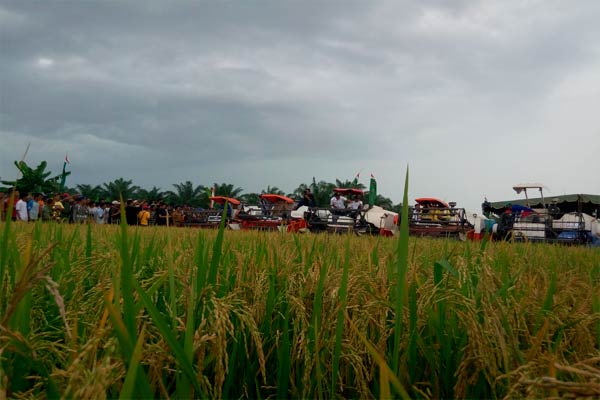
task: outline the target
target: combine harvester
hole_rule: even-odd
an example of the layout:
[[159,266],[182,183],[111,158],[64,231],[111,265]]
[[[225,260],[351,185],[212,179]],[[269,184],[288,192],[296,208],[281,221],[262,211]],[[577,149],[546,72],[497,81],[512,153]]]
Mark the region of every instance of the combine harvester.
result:
[[473,234],[475,227],[483,227],[479,220],[480,218],[477,214],[469,213],[463,208],[456,208],[456,202],[447,203],[437,198],[427,197],[415,199],[415,206],[409,208],[409,234],[416,236],[445,237],[453,237],[464,241],[469,236],[476,238]]
[[263,230],[267,231],[282,230],[288,230],[288,226],[292,226],[291,215],[294,204],[294,200],[286,196],[275,194],[262,194],[258,197],[260,202],[258,206],[248,206],[243,208],[237,215],[237,219],[242,230]]
[[[235,218],[241,207],[241,202],[234,198],[219,196],[212,196],[208,198],[211,202],[211,208],[189,212],[185,217],[185,226],[201,228],[218,228],[224,211],[225,203],[227,203],[226,225],[231,227],[232,229],[236,229],[236,222]],[[213,207],[216,203],[217,207]]]
[[[311,207],[303,206],[291,213],[292,219],[298,226],[302,225],[300,221],[304,221],[305,227],[299,227],[298,231],[307,230],[317,233],[321,232],[340,233],[345,233],[350,232],[359,235],[368,234],[372,235],[393,236],[398,233],[398,214],[394,212],[386,210],[373,204],[373,198],[370,203],[356,209],[351,208],[337,209],[333,209],[330,207]],[[349,198],[357,196],[362,199],[365,196],[363,190],[352,188],[335,188],[333,192]]]
[[304,224],[299,224],[295,221],[291,221],[290,214],[293,208],[294,201],[290,198],[285,196],[274,194],[263,194],[259,196],[259,205],[243,205],[238,199],[221,196],[210,196],[211,205],[210,209],[195,211],[187,216],[188,223],[186,225],[191,227],[208,228],[218,228],[227,202],[227,211],[225,223],[228,228],[234,230],[263,230],[267,231],[287,229],[290,226],[296,227]]
[[[493,238],[500,239],[512,239],[518,241],[524,241],[571,244],[588,244],[600,247],[600,223],[597,219],[600,211],[600,196],[584,194],[557,196],[549,204],[543,193],[544,186],[540,184],[520,184],[513,187],[516,193],[525,195],[526,199],[492,203],[485,201],[482,206],[483,212],[495,221],[491,229]],[[530,199],[528,190],[538,190],[540,197]]]

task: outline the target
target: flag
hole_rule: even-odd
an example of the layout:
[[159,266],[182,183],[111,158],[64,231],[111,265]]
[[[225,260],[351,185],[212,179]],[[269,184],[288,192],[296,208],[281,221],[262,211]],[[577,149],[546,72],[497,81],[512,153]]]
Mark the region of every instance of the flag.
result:
[[70,162],[68,158],[68,154],[66,152],[65,154],[65,162],[66,164],[70,164]]
[[360,170],[356,175],[356,176],[352,182],[352,185],[355,186],[358,184],[358,180],[360,175]]
[[373,174],[371,174],[370,184],[368,200],[369,206],[373,206],[375,203],[377,196],[377,184],[375,178]]

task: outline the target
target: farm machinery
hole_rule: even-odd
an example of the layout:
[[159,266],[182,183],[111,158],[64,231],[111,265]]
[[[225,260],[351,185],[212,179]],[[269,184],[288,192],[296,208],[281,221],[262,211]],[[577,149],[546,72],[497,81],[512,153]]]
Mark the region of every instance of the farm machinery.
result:
[[[209,199],[213,206],[209,209],[190,210],[185,213],[185,226],[203,228],[218,228],[223,214],[226,213],[226,224],[235,224],[235,218],[241,206],[241,202],[237,199],[223,196],[211,196]],[[225,204],[227,204],[227,208],[225,210]]]
[[[585,244],[600,245],[600,224],[597,218],[600,207],[600,196],[587,195],[583,194],[559,196],[554,198],[549,204],[543,193],[544,186],[540,184],[519,184],[512,188],[518,194],[524,193],[526,199],[491,203],[486,200],[482,205],[483,212],[495,221],[491,229],[493,237],[497,239],[511,239],[517,241],[523,241],[574,244]],[[539,191],[540,198],[529,198],[529,191],[534,190]]]
[[339,233],[350,232],[360,235],[366,234],[390,236],[397,234],[398,230],[398,214],[374,205],[363,205],[362,200],[364,193],[362,190],[353,188],[335,188],[334,193],[339,194],[342,199],[347,198],[353,198],[356,202],[343,208],[325,207],[311,207],[303,206],[292,212],[292,220],[297,221],[304,221],[308,230],[312,232],[322,232]]
[[409,208],[409,234],[416,236],[445,237],[454,237],[461,240],[466,240],[469,232],[473,231],[476,215],[471,215],[466,212],[464,208],[457,208],[454,202],[447,203],[437,198],[429,197],[425,197],[415,199],[415,205]]
[[245,206],[237,215],[237,219],[240,225],[240,228],[246,230],[250,229],[257,230],[264,230],[268,231],[288,229],[290,225],[295,226],[291,220],[291,213],[293,209],[294,200],[286,196],[275,194],[261,194],[259,197],[259,204],[256,206]]

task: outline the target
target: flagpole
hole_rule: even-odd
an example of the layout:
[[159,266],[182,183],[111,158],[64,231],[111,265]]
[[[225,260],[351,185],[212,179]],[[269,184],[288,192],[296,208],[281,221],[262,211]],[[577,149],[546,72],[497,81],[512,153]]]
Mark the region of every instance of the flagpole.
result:
[[68,153],[65,153],[65,158],[62,171],[60,184],[59,188],[59,192],[62,192],[64,189],[66,181],[66,176],[68,175],[66,171],[66,167],[68,163],[70,166],[70,162],[68,158]]
[[[216,186],[213,186],[211,190],[211,197],[214,197],[215,195]],[[210,209],[213,209],[214,207],[214,200],[211,200],[210,203]]]

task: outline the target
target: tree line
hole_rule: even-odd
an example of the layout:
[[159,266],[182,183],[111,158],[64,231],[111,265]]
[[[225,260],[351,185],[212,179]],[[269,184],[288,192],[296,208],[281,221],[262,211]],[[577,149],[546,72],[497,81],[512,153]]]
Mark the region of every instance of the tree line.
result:
[[[315,197],[316,204],[320,206],[328,206],[334,187],[366,189],[364,185],[356,180],[344,180],[336,179],[335,182],[318,181],[313,177],[311,183],[301,183],[292,193],[287,193],[276,186],[268,186],[259,193],[244,193],[244,189],[228,183],[215,183],[209,186],[198,184],[188,181],[172,184],[173,190],[164,190],[156,185],[149,189],[135,185],[132,179],[119,178],[99,185],[78,184],[73,187],[65,186],[61,191],[73,194],[78,194],[96,201],[104,200],[109,201],[122,199],[143,199],[151,203],[162,202],[173,205],[185,205],[196,207],[208,208],[213,190],[216,195],[236,198],[247,204],[258,204],[259,194],[270,193],[285,195],[294,199],[300,199],[306,189],[310,189]],[[42,161],[36,168],[29,167],[24,161],[18,162],[22,177],[15,181],[0,180],[4,186],[0,191],[8,191],[14,187],[21,193],[38,193],[51,194],[59,191],[57,177],[51,177],[52,173],[46,170],[47,165],[46,161]],[[376,199],[375,204],[389,210],[400,211],[400,204],[394,205],[391,199],[378,194]]]

